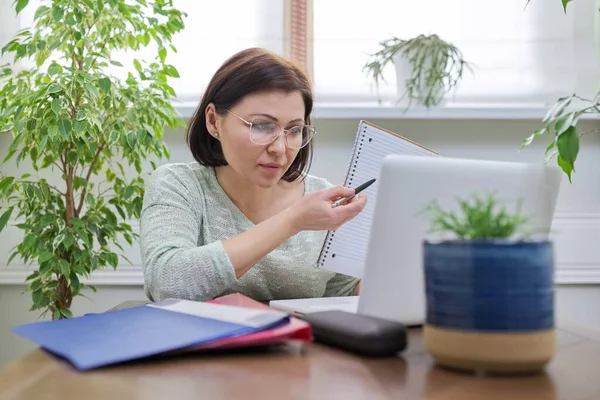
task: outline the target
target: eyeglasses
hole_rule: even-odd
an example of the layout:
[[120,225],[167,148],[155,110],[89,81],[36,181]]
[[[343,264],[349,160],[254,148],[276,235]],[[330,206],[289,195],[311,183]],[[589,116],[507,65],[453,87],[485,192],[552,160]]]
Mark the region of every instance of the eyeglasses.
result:
[[285,140],[287,146],[294,149],[300,149],[307,145],[312,139],[316,133],[315,127],[309,125],[297,126],[284,130],[280,125],[273,121],[259,117],[253,118],[250,122],[241,117],[229,110],[227,111],[245,123],[250,126],[250,140],[254,143],[260,145],[266,145],[274,142],[283,132]]

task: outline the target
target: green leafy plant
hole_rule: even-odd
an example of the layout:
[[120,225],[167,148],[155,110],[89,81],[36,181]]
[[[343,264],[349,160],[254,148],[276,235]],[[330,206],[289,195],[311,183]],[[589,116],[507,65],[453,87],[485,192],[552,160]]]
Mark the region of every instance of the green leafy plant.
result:
[[473,195],[466,199],[457,199],[459,207],[459,212],[443,210],[437,201],[433,201],[426,206],[421,213],[429,217],[431,224],[430,233],[450,233],[462,240],[491,239],[506,239],[518,234],[528,219],[519,212],[520,202],[515,213],[510,213],[493,195],[483,196]]
[[[577,125],[581,117],[586,114],[600,115],[600,91],[591,99],[583,98],[575,93],[559,98],[546,114],[542,121],[544,126],[536,130],[521,142],[520,149],[530,145],[537,137],[545,135],[549,136],[550,140],[545,152],[545,164],[555,158],[559,166],[564,172],[572,183],[572,175],[575,170],[575,165],[580,149],[580,139],[583,135],[599,131],[596,129],[580,132]],[[573,0],[560,0],[565,13],[567,12],[567,5]],[[571,106],[578,103],[575,107]]]
[[462,79],[465,69],[472,70],[470,63],[464,60],[463,54],[456,46],[441,39],[438,35],[422,35],[406,40],[394,36],[379,43],[381,49],[370,55],[362,71],[367,72],[374,80],[378,91],[380,81],[386,82],[383,72],[385,67],[390,63],[394,63],[395,56],[399,54],[405,57],[412,69],[412,75],[404,83],[406,91],[403,97],[407,96],[410,102],[415,100],[427,107],[435,106],[439,104],[445,95],[458,85]]
[[[36,9],[33,26],[20,32],[2,48],[2,55],[11,55],[12,63],[0,66],[0,132],[13,137],[2,164],[13,159],[18,169],[25,159],[32,172],[16,176],[0,173],[0,231],[12,220],[23,232],[24,238],[11,252],[8,263],[18,256],[27,264],[36,264],[36,268],[25,280],[33,301],[31,309],[50,313],[53,319],[71,317],[71,301],[85,289],[81,277],[87,278],[93,271],[109,266],[117,268],[120,256],[125,259],[120,241],[124,238],[130,245],[137,236],[127,220],[139,218],[144,190],[143,167],[147,159],[169,157],[168,150],[162,140],[165,127],[175,128],[182,122],[170,103],[175,94],[167,79],[179,77],[177,70],[166,62],[167,52],[176,50],[171,43],[173,35],[184,28],[184,13],[174,8],[171,0],[156,0],[152,3],[141,0],[54,0],[45,2]],[[156,49],[156,57],[147,62],[130,57],[131,65],[123,65],[114,56],[136,51],[152,44]],[[18,0],[14,3],[17,14],[28,6],[28,0]],[[31,62],[31,68],[24,68],[23,62]]]
[[[539,136],[544,135],[548,135],[551,140],[546,148],[545,155],[546,153],[545,164],[554,158],[557,158],[557,163],[567,176],[570,182],[572,182],[572,174],[575,170],[575,165],[580,149],[580,137],[586,134],[599,131],[594,129],[583,132],[580,132],[577,127],[579,119],[585,114],[600,114],[600,92],[591,100],[580,97],[575,94],[561,98],[552,106],[543,119],[544,127],[537,129],[521,142],[520,150],[529,145]],[[574,99],[580,100],[580,104],[584,104],[572,110],[567,109]]]

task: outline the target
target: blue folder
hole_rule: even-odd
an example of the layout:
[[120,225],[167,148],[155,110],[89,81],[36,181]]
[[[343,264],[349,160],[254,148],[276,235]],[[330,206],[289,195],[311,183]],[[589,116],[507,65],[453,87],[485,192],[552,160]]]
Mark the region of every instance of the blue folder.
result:
[[246,334],[280,325],[289,322],[289,317],[285,314],[271,314],[252,324],[235,323],[146,306],[141,306],[100,314],[91,314],[75,318],[51,321],[43,321],[21,325],[13,328],[15,333],[37,344],[45,350],[64,358],[80,370],[87,370],[155,355],[233,336]]

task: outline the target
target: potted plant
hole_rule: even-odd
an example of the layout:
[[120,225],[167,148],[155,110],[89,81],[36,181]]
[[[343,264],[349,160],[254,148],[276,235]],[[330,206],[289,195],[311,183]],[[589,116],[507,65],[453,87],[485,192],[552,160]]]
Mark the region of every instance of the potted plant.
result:
[[[578,129],[577,125],[581,117],[586,114],[591,114],[600,117],[600,90],[592,99],[584,98],[574,93],[560,98],[555,102],[547,112],[542,121],[544,126],[537,129],[521,142],[520,150],[529,145],[539,136],[548,135],[550,140],[545,152],[545,164],[555,158],[557,163],[572,183],[572,174],[575,170],[575,164],[580,148],[580,138],[587,134],[600,131],[596,129],[582,132]],[[573,0],[560,0],[565,13],[567,12],[567,5]]]
[[408,106],[414,101],[428,108],[442,104],[447,94],[458,86],[463,77],[465,69],[471,70],[470,64],[465,60],[461,51],[451,43],[445,41],[436,34],[422,35],[405,40],[394,36],[378,43],[381,48],[370,56],[363,68],[374,80],[379,95],[379,81],[385,81],[383,73],[385,67],[390,62],[395,65],[399,102],[408,99]]
[[[174,93],[167,80],[178,76],[177,70],[166,62],[167,52],[176,50],[171,46],[172,36],[184,27],[182,12],[174,8],[171,0],[155,0],[152,4],[142,0],[72,1],[54,0],[37,7],[32,28],[22,30],[2,48],[2,55],[13,55],[14,65],[7,64],[0,67],[0,132],[12,137],[0,174],[0,231],[11,222],[23,231],[23,238],[8,258],[8,264],[16,257],[36,266],[25,282],[33,302],[30,310],[42,310],[54,319],[71,317],[71,303],[84,289],[83,278],[106,266],[119,266],[122,239],[132,244],[137,236],[128,221],[139,217],[144,189],[143,171],[148,159],[154,168],[154,160],[169,155],[162,138],[165,127],[176,128],[181,122],[171,104]],[[157,50],[155,59],[144,61],[130,58],[131,65],[124,65],[114,58],[153,44]],[[5,163],[13,159],[18,169],[25,167],[31,173],[9,174]],[[28,5],[28,0],[18,0],[14,2],[17,15]],[[30,59],[31,69],[17,64]],[[122,80],[115,76],[119,71],[124,71]]]
[[522,373],[542,370],[555,353],[554,304],[554,263],[553,246],[550,241],[529,239],[529,233],[523,230],[528,219],[517,211],[510,213],[493,195],[459,199],[457,210],[444,210],[434,201],[424,211],[430,220],[432,233],[445,234],[440,240],[424,240],[424,267],[426,302],[426,322],[424,328],[425,346],[439,365],[454,368],[491,373]]

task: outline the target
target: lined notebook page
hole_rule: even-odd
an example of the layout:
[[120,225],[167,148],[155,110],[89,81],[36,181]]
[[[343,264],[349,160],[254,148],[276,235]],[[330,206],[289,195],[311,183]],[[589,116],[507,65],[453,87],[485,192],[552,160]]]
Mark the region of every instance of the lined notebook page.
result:
[[338,230],[328,232],[319,260],[319,265],[324,269],[356,277],[362,278],[371,227],[371,223],[379,185],[379,175],[382,161],[387,155],[394,154],[437,156],[437,153],[425,148],[402,137],[365,121],[361,121],[357,133],[345,180],[344,186],[354,188],[373,178],[377,178],[377,181],[364,191],[367,196],[368,201],[362,212],[352,220],[341,226]]

